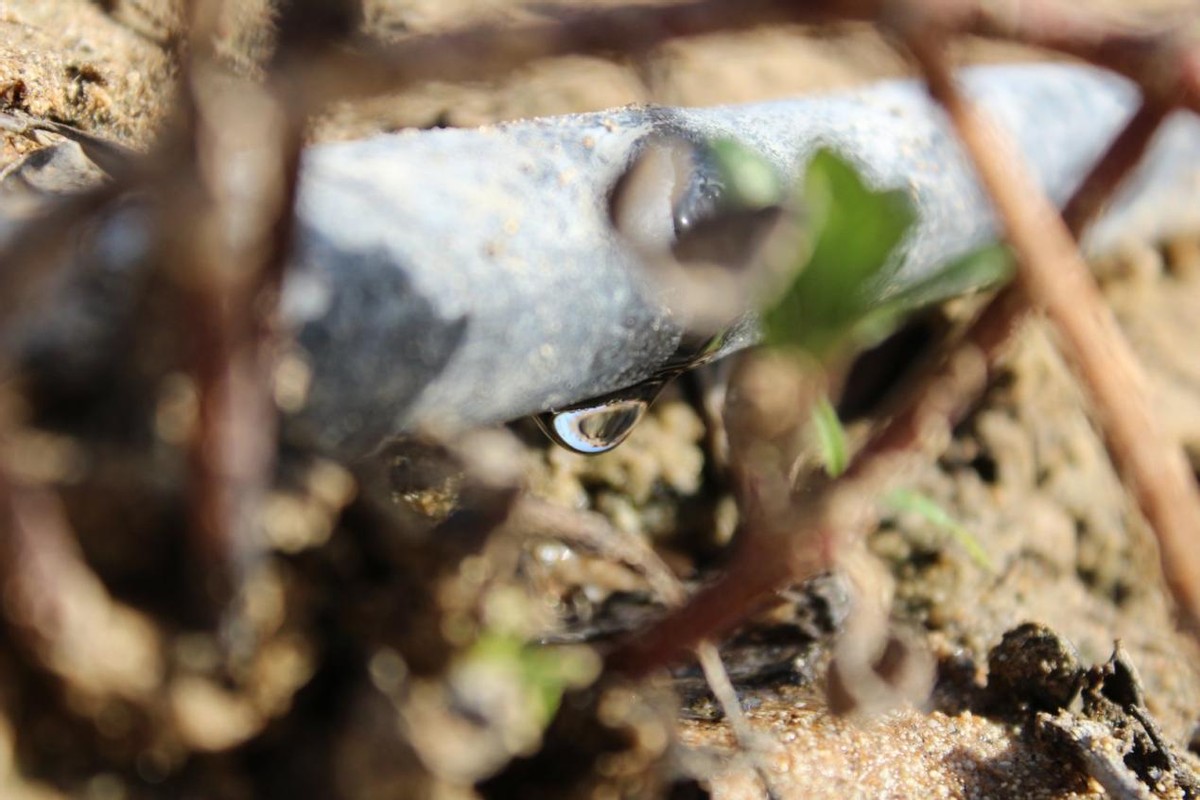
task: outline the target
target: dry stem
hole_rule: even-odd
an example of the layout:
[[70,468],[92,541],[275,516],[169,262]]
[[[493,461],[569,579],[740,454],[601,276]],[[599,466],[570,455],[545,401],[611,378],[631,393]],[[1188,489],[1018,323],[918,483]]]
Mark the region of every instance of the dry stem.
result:
[[[562,508],[528,495],[521,495],[511,510],[505,526],[527,537],[545,536],[625,563],[641,574],[656,595],[670,607],[677,608],[687,603],[687,594],[682,584],[644,538],[618,529],[597,513]],[[759,762],[754,733],[742,710],[736,690],[725,668],[717,645],[710,639],[702,639],[695,643],[693,649],[706,681],[730,724],[736,739],[747,754],[752,768],[765,788],[770,786],[768,775]]]
[[[329,102],[398,91],[404,87],[428,81],[464,82],[494,79],[538,59],[567,55],[607,54],[640,55],[669,40],[717,32],[733,32],[771,24],[818,23],[836,21],[884,22],[895,10],[892,0],[749,0],[735,4],[721,0],[694,0],[675,4],[626,5],[610,8],[560,12],[546,20],[511,26],[478,25],[446,33],[412,36],[392,45],[365,43],[353,50],[343,50],[311,64],[302,78],[308,110],[319,110]],[[926,0],[921,12],[930,25],[947,34],[975,35],[1050,49],[1117,72],[1138,83],[1151,99],[1179,104],[1200,112],[1200,46],[1180,34],[1190,17],[1153,26],[1132,26],[1128,18],[1106,15],[1057,0],[1034,0],[1008,5],[980,0]]]
[[1089,394],[1110,455],[1158,536],[1164,573],[1186,627],[1195,632],[1200,623],[1200,498],[1182,450],[1166,436],[1152,410],[1146,379],[1098,289],[1064,222],[1021,164],[1010,144],[957,89],[940,48],[923,35],[909,37],[909,45],[927,77],[932,94],[943,105],[995,205],[1018,259],[1018,280],[1035,305],[1044,312],[1058,333],[1068,359]]
[[1159,127],[1173,109],[1173,106],[1147,98],[1118,135],[1063,209],[1062,217],[1072,235],[1078,240],[1089,223],[1100,214],[1105,205],[1124,179],[1140,162]]
[[[184,72],[184,109],[192,139],[186,149],[192,177],[201,190],[182,190],[167,218],[200,220],[200,236],[184,236],[183,247],[176,247],[193,334],[191,364],[199,395],[198,424],[190,447],[193,535],[197,556],[233,580],[233,586],[218,587],[227,601],[252,555],[259,510],[274,466],[278,417],[272,390],[275,367],[282,348],[278,304],[294,232],[294,213],[305,118],[298,113],[297,88],[287,73],[299,56],[324,43],[313,35],[309,20],[320,4],[293,2],[284,5],[279,22],[282,31],[279,51],[263,92],[238,110],[242,116],[261,120],[258,125],[238,117],[226,104],[206,102],[203,95],[214,67],[209,50],[210,28],[219,14],[220,0],[193,0],[189,8],[192,43]],[[257,173],[251,201],[228,190],[225,160],[250,150],[267,161]],[[235,245],[226,237],[228,220],[235,216],[255,221],[258,228],[250,244]]]
[[[162,677],[160,657],[151,627],[137,614],[111,598],[98,577],[85,562],[55,492],[43,486],[29,485],[9,474],[6,465],[0,463],[0,593],[4,595],[3,631],[19,649],[78,695],[96,703],[118,697],[142,707],[149,705]],[[7,431],[0,431],[0,445],[8,445]]]
[[[997,293],[946,356],[913,379],[897,404],[897,409],[856,454],[840,484],[831,484],[826,490],[859,495],[858,503],[874,503],[865,486],[847,489],[844,484],[894,473],[899,457],[915,455],[940,443],[967,414],[997,370],[1014,332],[1030,307],[1019,287],[1013,284]],[[610,664],[636,674],[647,672],[681,655],[691,641],[722,632],[748,617],[769,593],[809,576],[832,560],[799,558],[809,537],[817,536],[817,542],[832,542],[831,530],[820,536],[820,523],[810,520],[806,526],[798,526],[787,540],[777,542],[792,558],[787,558],[759,536],[735,553],[729,571],[684,608],[643,634],[628,641],[610,656]],[[1167,110],[1158,103],[1146,103],[1130,121],[1099,160],[1068,203],[1072,232],[1079,236],[1140,159]],[[841,530],[837,534],[845,539],[866,531]]]

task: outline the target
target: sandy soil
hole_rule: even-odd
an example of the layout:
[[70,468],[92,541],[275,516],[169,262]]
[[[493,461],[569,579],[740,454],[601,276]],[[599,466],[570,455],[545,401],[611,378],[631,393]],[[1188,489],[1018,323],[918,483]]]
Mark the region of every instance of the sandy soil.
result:
[[[941,458],[913,474],[911,485],[940,503],[974,535],[988,555],[986,567],[919,519],[889,518],[868,545],[895,582],[893,615],[897,625],[920,634],[941,665],[932,710],[897,710],[865,721],[832,717],[825,708],[822,638],[793,635],[801,660],[765,679],[752,671],[739,685],[761,743],[745,753],[717,714],[676,713],[672,700],[634,711],[612,700],[620,688],[597,699],[609,728],[640,743],[623,749],[597,744],[607,759],[582,786],[599,795],[762,797],[756,764],[779,797],[1100,797],[1104,792],[1063,749],[1048,743],[1019,698],[998,707],[986,692],[988,654],[1006,632],[1026,620],[1042,623],[1073,644],[1084,668],[1105,662],[1119,638],[1141,676],[1149,710],[1183,760],[1200,712],[1196,646],[1173,629],[1151,537],[1120,487],[1066,371],[1041,327],[1031,324],[1014,350],[1008,371]],[[11,642],[0,641],[0,786],[7,797],[269,796],[304,785],[346,797],[466,797],[477,782],[487,796],[513,796],[523,774],[513,756],[538,752],[539,726],[488,717],[470,723],[448,697],[469,682],[469,661],[422,648],[424,616],[394,606],[443,605],[442,631],[474,604],[461,564],[435,584],[421,570],[446,555],[375,541],[396,574],[381,576],[361,566],[359,520],[337,522],[339,468],[320,464],[304,474],[308,494],[285,493],[304,523],[253,583],[260,649],[240,676],[219,678],[213,635],[181,620],[168,606],[173,595],[154,581],[138,583],[172,549],[144,537],[170,535],[152,500],[110,536],[85,518],[110,519],[113,511],[86,488],[66,493],[84,554],[103,582],[96,596],[117,598],[126,652],[145,656],[95,680],[47,678]],[[674,44],[639,65],[575,57],[545,62],[487,86],[430,85],[401,96],[337,109],[314,125],[313,139],[343,138],[407,126],[459,125],[636,103],[707,104],[750,100],[842,86],[905,72],[906,65],[875,34],[852,27],[835,31],[773,30]],[[166,0],[12,0],[0,4],[0,107],[52,118],[147,150],[168,120],[178,68],[168,47],[178,15]],[[665,403],[620,451],[589,462],[531,443],[524,454],[531,485],[550,500],[587,503],[622,526],[664,541],[672,563],[688,567],[702,559],[668,536],[703,492],[701,428],[690,408]],[[1110,299],[1152,376],[1162,414],[1200,469],[1200,352],[1189,346],[1200,301],[1200,258],[1195,243],[1181,242],[1164,251],[1147,242],[1108,265]],[[367,4],[367,29],[385,38],[486,18],[509,20],[533,13],[506,1],[373,0]],[[641,589],[637,576],[603,560],[559,548],[542,560],[559,565],[538,574],[555,601],[523,600],[546,631],[572,595],[564,586],[596,585],[606,593]],[[232,69],[252,76],[270,48],[269,14],[260,2],[229,3],[217,48]],[[1019,49],[971,43],[962,52],[971,61],[1039,57]],[[0,169],[37,145],[25,137],[0,135]],[[329,618],[354,666],[330,668]],[[340,705],[325,732],[318,694],[327,689]],[[327,767],[322,782],[307,783],[306,758]],[[356,598],[349,611],[321,597],[333,590]],[[549,783],[529,779],[529,796],[557,796]],[[1182,788],[1164,781],[1161,796],[1184,796]],[[413,628],[381,633],[397,616]],[[429,503],[428,491],[400,502]]]

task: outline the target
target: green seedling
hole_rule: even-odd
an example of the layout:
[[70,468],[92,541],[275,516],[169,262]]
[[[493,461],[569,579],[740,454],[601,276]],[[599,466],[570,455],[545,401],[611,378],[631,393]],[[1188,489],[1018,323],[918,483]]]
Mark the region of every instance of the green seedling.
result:
[[464,662],[487,666],[494,670],[510,676],[517,681],[526,700],[525,707],[530,710],[540,727],[544,728],[554,718],[565,690],[589,685],[599,675],[600,665],[597,656],[590,649],[578,647],[547,647],[528,644],[517,636],[503,633],[489,632],[480,637],[464,655]]
[[[903,191],[872,189],[853,165],[830,150],[816,152],[796,192],[807,243],[784,272],[793,276],[790,283],[766,307],[761,315],[766,345],[801,348],[825,363],[840,353],[868,346],[890,334],[909,313],[970,291],[1000,285],[1012,276],[1012,262],[1006,248],[994,244],[953,259],[924,279],[895,290],[894,274],[900,250],[917,217],[911,202]],[[751,158],[740,153],[736,164],[746,164]],[[766,183],[758,177],[754,184]]]
[[948,534],[963,548],[974,563],[986,572],[993,572],[993,567],[990,559],[976,536],[943,508],[927,496],[910,490],[898,489],[888,494],[884,502],[897,512],[914,514],[922,518],[935,528]]
[[[901,190],[873,190],[854,166],[832,151],[817,151],[796,191],[804,225],[804,242],[789,269],[792,281],[761,313],[766,345],[803,350],[823,364],[877,342],[893,332],[911,312],[975,290],[1001,285],[1013,276],[1013,262],[1006,247],[989,245],[952,260],[923,280],[890,290],[898,253],[917,218],[911,202]],[[779,181],[772,179],[773,171],[761,158],[731,142],[713,149],[725,183],[735,188],[738,202],[748,206],[777,202]],[[929,497],[909,490],[894,490],[884,501],[895,510],[915,514],[954,538],[978,566],[991,572],[991,561],[975,536]],[[849,466],[847,435],[829,398],[821,398],[814,406],[810,421],[820,461],[831,478],[841,476]]]
[[820,462],[830,477],[837,477],[843,474],[849,465],[849,457],[846,432],[833,405],[825,396],[818,400],[813,409],[810,423],[814,432]]

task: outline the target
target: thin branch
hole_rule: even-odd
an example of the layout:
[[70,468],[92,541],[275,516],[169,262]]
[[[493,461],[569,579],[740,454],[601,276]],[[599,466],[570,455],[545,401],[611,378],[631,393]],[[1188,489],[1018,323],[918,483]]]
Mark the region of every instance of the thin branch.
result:
[[1200,497],[1181,448],[1166,436],[1151,408],[1146,379],[1089,272],[1065,224],[1022,165],[1010,144],[958,90],[938,46],[924,34],[907,37],[909,45],[927,77],[932,95],[943,105],[996,207],[1019,262],[1018,280],[1033,302],[1054,325],[1066,353],[1091,400],[1109,452],[1159,539],[1163,571],[1186,627],[1195,632],[1200,624]]
[[1171,105],[1150,99],[1145,101],[1114,140],[1066,205],[1062,213],[1063,219],[1073,236],[1078,239],[1089,223],[1100,214],[1106,204],[1124,179],[1140,162],[1159,127],[1173,109]]
[[[844,493],[847,482],[860,485],[848,491],[859,496],[863,503],[873,503],[862,484],[863,480],[878,489],[878,481],[892,479],[902,458],[941,448],[953,427],[965,418],[997,371],[1014,333],[1029,307],[1018,285],[1011,285],[994,296],[947,355],[914,378],[881,428],[874,432],[850,463],[838,490]],[[761,536],[746,541],[734,555],[728,573],[698,595],[687,606],[644,633],[623,643],[608,659],[615,668],[641,675],[679,657],[694,641],[726,631],[744,619],[774,591],[801,580],[832,564],[797,557],[803,553],[802,543],[817,535],[819,541],[832,541],[833,532],[821,533],[820,521],[809,521],[808,526],[792,531],[785,548],[797,551],[789,558]],[[1070,202],[1077,231],[1083,230],[1137,160],[1129,154],[1140,153],[1153,134],[1153,127],[1145,124],[1149,111],[1136,115],[1089,174]],[[841,538],[865,533],[866,517],[860,530],[839,530]]]
[[640,676],[678,658],[697,640],[727,632],[766,602],[773,592],[833,567],[837,544],[865,535],[875,521],[873,509],[884,488],[905,473],[907,466],[924,452],[943,448],[953,426],[966,414],[991,377],[1023,305],[1018,292],[1011,288],[1002,291],[980,316],[962,342],[945,359],[927,368],[904,396],[900,409],[869,437],[840,478],[805,487],[804,494],[794,499],[785,519],[771,521],[772,531],[750,531],[740,541],[727,572],[693,598],[686,606],[647,631],[622,643],[608,658],[609,665],[620,671]]
[[201,59],[208,58],[211,54],[214,39],[218,29],[224,0],[184,0],[182,11],[183,28],[187,33],[187,41],[188,51],[186,61],[194,64]]
[[[563,508],[527,495],[522,495],[513,506],[505,526],[523,536],[544,536],[626,563],[641,574],[658,597],[669,606],[678,608],[687,602],[687,594],[682,584],[643,537],[623,531],[612,525],[598,513]],[[770,787],[768,775],[756,755],[758,750],[753,730],[743,712],[734,686],[724,666],[718,647],[708,638],[695,643],[694,652],[709,686],[727,719],[736,739],[748,756],[752,767],[764,787]]]
[[656,595],[667,605],[678,605],[686,600],[686,593],[676,577],[642,537],[613,526],[600,513],[563,508],[523,493],[511,509],[505,527],[524,537],[542,537],[560,541],[574,547],[625,563],[642,576]]
[[[766,604],[777,589],[816,574],[832,564],[830,549],[814,547],[795,547],[787,538],[752,535],[742,537],[726,572],[691,598],[687,604],[675,610],[646,630],[627,637],[606,658],[606,668],[637,678],[682,658],[700,642],[728,632]],[[807,523],[791,530],[796,542],[832,541],[832,537],[820,527],[815,515]]]
[[[562,12],[535,22],[509,26],[477,25],[443,33],[412,36],[394,44],[367,43],[311,61],[300,80],[310,112],[331,102],[395,92],[408,86],[431,81],[462,82],[493,80],[538,59],[568,55],[620,54],[637,57],[670,40],[718,32],[736,32],[766,25],[852,21],[879,23],[895,10],[890,0],[747,0],[738,4],[720,0],[695,0],[674,4],[647,4]],[[1182,36],[1183,24],[1132,25],[1127,17],[1105,15],[1056,0],[1028,0],[1010,5],[979,0],[930,0],[922,5],[922,16],[947,35],[968,34],[1054,50],[1122,74],[1139,84],[1156,102],[1177,103],[1200,112],[1200,45]]]
[[1200,113],[1200,51],[1194,38],[1184,38],[1191,15],[1153,25],[1135,24],[1127,17],[1099,14],[1096,10],[1054,0],[1035,0],[1011,4],[991,3],[986,0],[929,0],[922,4],[921,13],[933,28],[952,34],[967,34],[1043,48],[1075,57],[1121,74],[1139,84],[1148,97],[1157,102],[1178,103]]
[[[181,188],[164,214],[173,236],[170,250],[178,267],[179,295],[188,316],[191,372],[196,382],[198,399],[197,423],[189,450],[193,550],[209,574],[206,589],[217,594],[200,600],[211,608],[220,608],[237,593],[242,573],[252,558],[256,517],[274,462],[277,421],[271,386],[275,350],[274,323],[283,259],[278,246],[289,225],[278,221],[291,213],[288,165],[294,162],[290,149],[278,149],[269,166],[260,171],[252,202],[244,198],[231,198],[222,185],[225,159],[245,144],[234,134],[216,130],[228,120],[214,119],[211,110],[197,106],[197,123],[217,158],[191,164],[196,184]],[[226,223],[235,213],[258,224],[254,239],[235,246],[227,237]],[[268,124],[266,134],[283,144],[287,136]],[[191,219],[194,227],[180,230],[179,219]]]
[[[788,0],[747,0],[735,4],[726,0],[693,0],[677,4],[645,3],[598,9],[563,11],[545,19],[518,25],[475,25],[445,33],[411,36],[395,44],[365,43],[355,49],[329,54],[324,61],[311,64],[308,74],[301,78],[314,109],[332,100],[342,100],[397,91],[407,86],[432,81],[461,82],[492,80],[538,59],[568,55],[620,54],[633,57],[673,39],[710,33],[745,30],[763,25],[825,18],[826,2],[798,3]],[[860,15],[866,19],[874,5],[874,0],[851,0],[836,5],[861,7]]]
[[[75,693],[95,699],[122,698],[144,708],[151,704],[162,679],[159,645],[150,626],[137,614],[112,600],[101,582],[84,561],[57,496],[47,488],[20,483],[0,464],[0,590],[4,597],[4,627],[14,644],[43,669],[64,682]],[[8,444],[1,433],[0,443]]]
[[761,784],[768,799],[778,796],[770,777],[770,772],[760,756],[759,740],[766,738],[757,736],[743,710],[736,690],[723,663],[718,646],[710,639],[704,639],[695,646],[694,651],[706,681],[725,717],[753,772]]
[[[213,567],[229,571],[235,585],[224,588],[235,593],[247,560],[251,557],[257,516],[274,467],[278,420],[272,386],[283,335],[279,318],[278,305],[293,239],[304,124],[298,87],[288,73],[299,57],[327,45],[340,29],[315,26],[310,18],[332,5],[324,2],[289,2],[280,8],[281,41],[264,89],[235,110],[221,103],[203,102],[197,82],[207,79],[210,29],[220,11],[220,0],[192,0],[192,48],[185,72],[186,102],[192,134],[190,165],[201,191],[181,191],[174,217],[187,218],[190,204],[207,235],[187,237],[181,256],[188,279],[184,289],[193,321],[192,370],[197,382],[199,401],[198,425],[190,451],[194,543],[201,556]],[[260,164],[252,191],[230,190],[227,160],[253,150]],[[255,227],[253,236],[235,241],[228,229],[232,218],[250,219]]]

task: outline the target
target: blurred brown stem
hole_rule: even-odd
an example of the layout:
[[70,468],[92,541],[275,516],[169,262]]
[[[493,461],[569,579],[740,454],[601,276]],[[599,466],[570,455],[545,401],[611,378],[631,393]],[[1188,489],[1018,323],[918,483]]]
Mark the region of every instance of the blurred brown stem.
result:
[[[193,539],[197,553],[214,572],[212,579],[228,578],[229,585],[206,586],[219,608],[236,594],[246,563],[252,559],[261,503],[269,486],[277,443],[278,412],[273,397],[274,373],[283,344],[278,315],[278,304],[294,232],[294,210],[305,122],[297,112],[296,87],[283,67],[290,66],[295,50],[319,45],[311,36],[282,42],[264,94],[247,100],[239,113],[261,117],[258,125],[231,117],[229,106],[203,101],[197,81],[212,80],[208,49],[194,46],[185,71],[185,108],[192,134],[190,152],[191,181],[173,198],[175,216],[195,219],[201,235],[185,235],[176,250],[183,278],[182,294],[191,318],[192,343],[191,366],[197,385],[199,412],[190,452]],[[225,160],[249,149],[270,153],[270,163],[257,171],[258,182],[247,201],[245,193],[228,192]],[[233,245],[225,226],[234,215],[252,219],[259,227],[249,244]],[[196,1],[193,12],[208,23],[219,10],[219,2]],[[285,16],[280,23],[311,34],[311,27]],[[305,16],[313,4],[288,5],[291,16]],[[260,138],[269,137],[272,147],[263,148]]]
[[1079,239],[1089,223],[1098,216],[1124,179],[1140,162],[1159,127],[1173,109],[1173,105],[1147,98],[1121,131],[1066,205],[1062,213],[1063,219],[1075,239]]
[[696,594],[682,607],[672,611],[649,629],[626,638],[607,656],[606,663],[610,669],[635,677],[643,675],[686,656],[700,641],[720,636],[746,620],[753,612],[764,605],[774,590],[828,567],[827,553],[811,544],[826,536],[811,520],[806,526],[792,531],[795,541],[803,541],[810,546],[797,553],[800,548],[789,547],[789,539],[760,535],[743,536],[726,572]]
[[[892,0],[748,0],[736,4],[724,0],[692,0],[680,3],[629,4],[610,8],[562,11],[544,20],[511,26],[478,25],[442,33],[411,36],[394,44],[364,43],[352,50],[330,51],[325,59],[313,62],[302,79],[309,111],[319,110],[330,102],[399,91],[407,86],[430,81],[464,82],[496,79],[535,60],[566,55],[622,54],[635,57],[673,39],[719,32],[735,32],[770,24],[821,23],[835,21],[885,22],[896,9]],[[1118,72],[1138,83],[1151,99],[1179,103],[1200,113],[1200,46],[1180,34],[1185,24],[1131,25],[1129,19],[1053,0],[1030,0],[1014,5],[981,0],[929,0],[921,5],[924,19],[946,35],[967,34],[1045,48]]]
[[[139,623],[137,615],[112,599],[97,576],[85,562],[58,497],[51,488],[27,483],[9,473],[5,464],[0,464],[0,593],[4,598],[0,631],[10,637],[14,645],[42,669],[59,680],[74,697],[110,701],[119,697],[141,707],[149,706],[161,679],[161,664],[156,641]],[[0,431],[0,460],[9,456],[8,430]]]
[[[997,370],[1013,333],[1029,309],[1019,285],[1010,285],[993,297],[961,338],[944,357],[912,380],[897,404],[897,411],[874,433],[855,456],[842,479],[822,490],[845,492],[847,484],[858,484],[859,503],[873,503],[869,491],[894,474],[900,457],[938,449],[952,428],[964,419]],[[803,554],[806,542],[833,542],[832,531],[813,538],[819,522],[808,521],[785,538],[750,537],[734,555],[729,570],[682,609],[644,633],[622,644],[609,658],[615,668],[640,675],[683,655],[691,642],[722,632],[743,620],[771,593],[832,564],[832,558],[795,560],[795,554]],[[1071,232],[1080,235],[1139,160],[1170,107],[1151,101],[1142,106],[1098,161],[1066,206]],[[836,535],[847,538],[866,531],[840,530]]]
[[1185,625],[1194,632],[1200,624],[1200,498],[1181,448],[1166,436],[1152,410],[1146,379],[1088,270],[1065,223],[1033,181],[1008,142],[957,89],[941,49],[926,29],[907,38],[908,44],[926,76],[932,95],[943,105],[995,206],[1018,259],[1018,281],[1035,306],[1044,312],[1058,334],[1064,351],[1089,395],[1109,453],[1158,537],[1164,574]]

